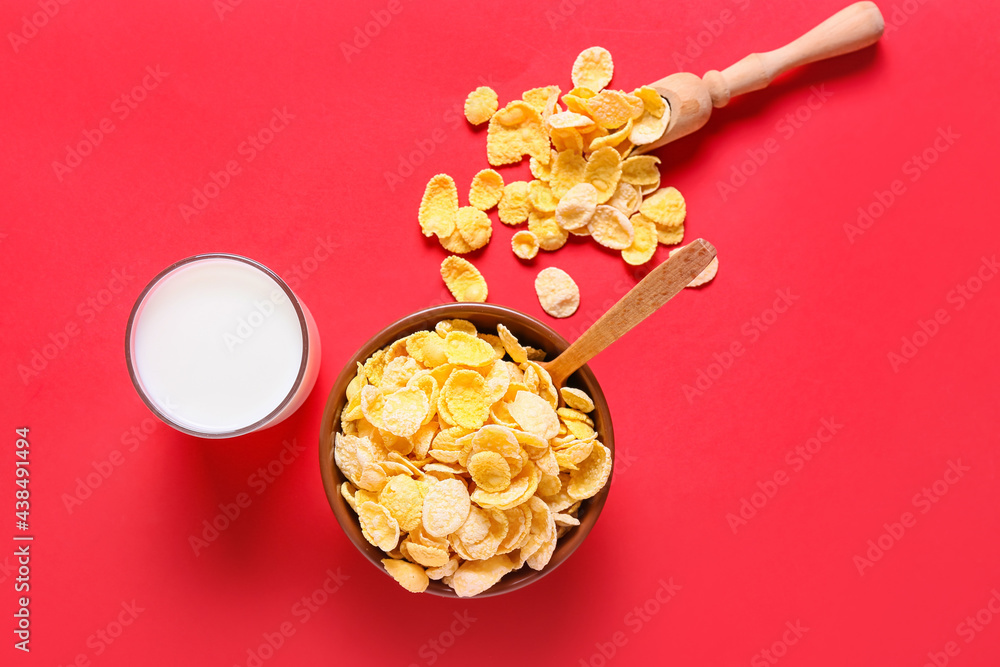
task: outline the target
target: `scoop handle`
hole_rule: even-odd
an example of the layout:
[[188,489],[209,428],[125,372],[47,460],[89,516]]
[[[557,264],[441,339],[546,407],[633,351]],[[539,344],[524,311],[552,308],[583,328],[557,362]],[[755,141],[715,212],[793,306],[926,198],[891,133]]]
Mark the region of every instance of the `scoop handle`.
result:
[[751,54],[721,72],[714,70],[707,72],[703,78],[709,89],[713,104],[717,108],[725,107],[732,97],[764,88],[781,74],[793,68],[862,49],[878,41],[883,34],[885,25],[881,12],[873,2],[865,1],[855,3],[838,12],[808,32],[785,46],[769,52]]
[[712,244],[702,239],[697,239],[673,254],[645,277],[565,350],[545,366],[556,386],[561,386],[569,376],[592,358],[656,311],[691,282],[716,257],[716,250]]

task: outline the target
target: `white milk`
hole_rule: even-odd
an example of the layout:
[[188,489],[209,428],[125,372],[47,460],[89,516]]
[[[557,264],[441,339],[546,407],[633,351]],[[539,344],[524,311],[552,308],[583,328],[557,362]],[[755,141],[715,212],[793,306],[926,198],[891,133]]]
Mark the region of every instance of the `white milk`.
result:
[[[135,373],[146,394],[157,409],[180,426],[207,434],[223,434],[250,426],[273,412],[292,391],[303,359],[303,327],[288,296],[271,276],[242,261],[223,258],[211,258],[189,262],[166,275],[151,289],[137,311],[133,325],[133,360]],[[309,354],[318,362],[318,348]],[[277,418],[284,418],[292,410],[284,410]],[[302,388],[307,394],[312,384]]]

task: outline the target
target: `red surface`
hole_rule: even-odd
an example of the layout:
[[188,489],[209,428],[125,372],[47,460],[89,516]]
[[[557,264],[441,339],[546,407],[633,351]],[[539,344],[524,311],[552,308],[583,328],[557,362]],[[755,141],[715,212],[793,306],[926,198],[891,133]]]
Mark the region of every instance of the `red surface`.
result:
[[[365,562],[340,531],[324,498],[315,455],[324,396],[344,360],[373,332],[404,314],[448,299],[436,271],[445,252],[419,235],[414,215],[424,184],[435,172],[450,172],[463,190],[485,161],[485,137],[458,116],[466,92],[485,82],[508,101],[530,87],[554,83],[568,89],[570,65],[580,49],[600,43],[616,56],[615,87],[630,89],[681,68],[700,73],[786,42],[841,7],[841,2],[632,2],[626,12],[597,2],[393,3],[244,2],[220,17],[211,3],[70,2],[26,40],[0,48],[2,131],[3,396],[0,533],[13,534],[15,427],[31,428],[31,655],[16,652],[8,629],[0,652],[4,664],[252,664],[265,635],[293,630],[262,664],[502,665],[774,664],[760,651],[774,649],[782,665],[925,665],[995,666],[1000,660],[1000,616],[982,611],[1000,586],[1000,491],[997,484],[998,280],[987,281],[971,300],[954,291],[998,253],[996,188],[998,11],[985,1],[899,0],[882,5],[892,28],[877,48],[807,68],[719,111],[703,132],[662,151],[665,184],[677,185],[689,202],[688,239],[704,236],[719,248],[722,270],[707,289],[689,291],[592,363],[611,402],[619,445],[618,468],[605,513],[585,545],[564,566],[535,586],[498,599],[453,601],[409,595]],[[122,348],[127,312],[145,282],[171,261],[207,250],[246,254],[284,274],[318,319],[325,354],[317,388],[298,415],[273,430],[228,442],[202,442],[156,425],[128,382]],[[576,243],[525,266],[508,249],[512,229],[496,223],[493,243],[472,258],[490,282],[490,300],[543,318],[531,286],[538,269],[556,264],[577,278],[583,295],[579,313],[552,326],[573,337],[636,282],[636,272],[592,243]],[[188,539],[243,492],[252,502],[197,556]],[[81,164],[58,177],[53,165],[105,119],[115,127]],[[844,228],[898,179],[896,199],[853,244]],[[180,210],[232,159],[240,172],[190,220]],[[910,527],[861,575],[855,559],[908,511]],[[6,629],[14,626],[13,543],[5,536],[0,604]],[[274,108],[294,116],[252,160],[240,145],[271,122]],[[74,333],[41,371],[23,381],[17,371],[69,326]],[[46,2],[11,0],[0,11],[4,34],[16,30]],[[349,60],[341,48],[374,13],[392,19]],[[764,486],[775,493],[735,534],[727,517]],[[82,503],[65,506],[80,482],[112,458],[120,463]],[[254,472],[278,457],[285,440],[305,448],[271,483]],[[348,579],[307,617],[300,600],[321,588],[329,570]],[[724,197],[718,186],[769,145],[769,159]],[[841,427],[808,462],[794,454],[831,419]],[[133,110],[117,100],[143,82],[149,66],[162,78]],[[108,645],[97,633],[111,630],[132,601],[143,611]],[[923,346],[895,373],[889,358],[914,334]],[[915,333],[941,309],[946,320],[929,339]],[[684,396],[702,372],[715,376],[701,396]],[[947,475],[943,497],[921,501],[919,494]],[[415,166],[390,187],[386,178],[414,153]],[[782,289],[795,298],[783,314],[768,312]],[[726,369],[713,365],[736,342],[743,351]],[[915,172],[910,157],[926,151],[935,163]],[[933,149],[940,131],[957,135],[942,154]],[[704,46],[687,60],[675,56],[700,36]],[[475,618],[465,630],[453,614]],[[820,104],[814,85],[833,95]]]

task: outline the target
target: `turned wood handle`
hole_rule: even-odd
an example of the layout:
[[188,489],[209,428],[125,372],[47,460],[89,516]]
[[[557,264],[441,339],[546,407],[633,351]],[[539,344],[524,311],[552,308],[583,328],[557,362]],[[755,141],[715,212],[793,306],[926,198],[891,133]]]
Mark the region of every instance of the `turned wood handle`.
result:
[[778,76],[792,68],[862,49],[878,41],[884,31],[884,20],[880,11],[873,2],[865,1],[849,5],[794,41],[778,49],[764,53],[753,53],[721,72],[714,70],[706,73],[704,80],[708,84],[714,107],[718,108],[726,105],[732,97],[764,88]]
[[544,365],[556,386],[562,385],[566,378],[607,347],[657,310],[678,293],[716,257],[716,250],[712,244],[702,239],[698,239],[676,252],[652,271],[563,352],[558,357]]

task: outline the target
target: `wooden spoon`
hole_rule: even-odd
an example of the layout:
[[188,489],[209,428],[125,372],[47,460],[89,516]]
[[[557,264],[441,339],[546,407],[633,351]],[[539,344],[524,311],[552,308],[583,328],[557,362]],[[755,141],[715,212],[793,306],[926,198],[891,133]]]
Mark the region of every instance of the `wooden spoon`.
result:
[[716,250],[713,245],[702,239],[697,239],[673,254],[644,278],[565,350],[553,360],[541,364],[549,373],[555,386],[562,386],[570,375],[611,344],[656,311],[692,281],[716,256]]
[[721,72],[714,70],[707,72],[702,79],[691,73],[677,73],[650,84],[668,103],[670,118],[662,136],[655,142],[637,147],[639,152],[648,152],[700,129],[709,119],[712,109],[726,106],[732,97],[764,88],[772,82],[774,78],[792,68],[855,51],[877,42],[884,32],[884,19],[874,2],[864,1],[850,5],[789,44],[767,53],[753,53]]

